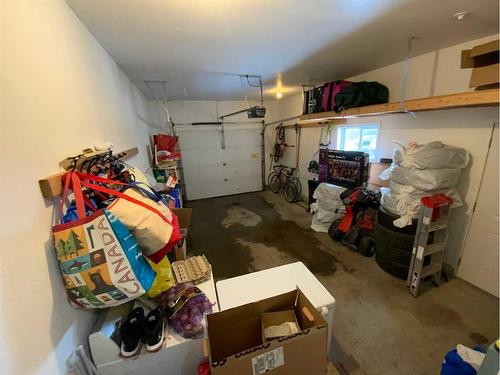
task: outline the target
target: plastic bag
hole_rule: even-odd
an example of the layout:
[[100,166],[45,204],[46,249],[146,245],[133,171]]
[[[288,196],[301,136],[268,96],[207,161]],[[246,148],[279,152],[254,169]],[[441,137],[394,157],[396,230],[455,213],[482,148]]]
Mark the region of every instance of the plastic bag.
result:
[[410,169],[393,165],[381,173],[379,177],[383,180],[387,180],[389,179],[399,184],[412,186],[420,190],[427,191],[450,188],[455,186],[460,176],[461,169],[455,168],[431,169]]
[[156,263],[152,261],[146,257],[146,259],[152,268],[156,273],[153,283],[147,293],[148,298],[154,298],[164,291],[168,290],[170,288],[175,285],[175,281],[173,273],[171,264],[168,258],[165,256],[160,262]]
[[212,313],[212,304],[205,294],[193,284],[188,282],[178,284],[161,294],[158,298],[160,304],[171,325],[178,334],[185,338],[198,338],[202,336],[204,332],[204,323],[205,315]]
[[321,208],[326,210],[333,211],[337,210],[339,206],[343,206],[340,196],[347,188],[325,183],[320,183],[313,193],[313,197]]
[[466,167],[469,161],[469,155],[467,151],[461,148],[446,145],[439,141],[432,142],[427,144],[419,145],[415,143],[410,143],[407,147],[398,141],[394,141],[395,145],[393,160],[395,164],[405,168],[416,169],[421,169],[462,168]]
[[391,213],[392,213],[401,217],[393,222],[393,224],[398,227],[403,227],[412,224],[412,219],[417,218],[421,207],[421,198],[440,193],[447,195],[453,199],[453,203],[451,207],[454,208],[461,206],[463,203],[461,196],[455,188],[437,190],[433,191],[423,191],[407,185],[401,185],[391,180],[389,188],[380,188],[382,194],[381,201],[382,206]]
[[412,198],[420,202],[421,198],[426,196],[430,196],[441,193],[446,195],[453,199],[453,204],[449,207],[454,208],[459,207],[463,205],[463,201],[459,193],[455,188],[441,189],[436,190],[432,191],[426,191],[418,189],[412,186],[399,184],[393,181],[389,182],[389,187],[392,193],[396,195],[407,195]]
[[320,207],[317,209],[312,219],[311,228],[317,232],[323,232],[327,233],[330,226],[331,226],[332,222],[339,218],[342,218],[345,214],[345,206],[341,206],[335,211],[331,211],[323,209]]
[[345,188],[330,184],[324,183],[320,183],[313,194],[313,198],[317,200],[316,203],[311,204],[311,212],[315,213],[312,219],[311,228],[318,232],[327,232],[330,226],[333,221],[344,216],[345,212],[345,207],[339,195],[346,190]]

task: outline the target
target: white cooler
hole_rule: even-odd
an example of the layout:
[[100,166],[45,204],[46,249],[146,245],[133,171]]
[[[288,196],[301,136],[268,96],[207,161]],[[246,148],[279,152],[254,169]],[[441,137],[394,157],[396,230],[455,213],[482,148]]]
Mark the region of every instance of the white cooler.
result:
[[[109,309],[99,320],[89,337],[89,344],[94,363],[102,375],[136,375],[140,374],[153,375],[190,375],[197,374],[197,365],[205,360],[203,352],[203,339],[185,339],[174,332],[172,328],[168,326],[167,338],[163,347],[158,352],[152,353],[147,352],[143,346],[139,355],[129,359],[121,358],[119,354],[120,348],[110,337],[114,329],[115,322],[130,311],[128,305],[123,305],[116,308]],[[214,283],[212,278],[196,286],[204,292],[212,303],[217,302]],[[219,311],[217,304],[212,307],[214,312]]]

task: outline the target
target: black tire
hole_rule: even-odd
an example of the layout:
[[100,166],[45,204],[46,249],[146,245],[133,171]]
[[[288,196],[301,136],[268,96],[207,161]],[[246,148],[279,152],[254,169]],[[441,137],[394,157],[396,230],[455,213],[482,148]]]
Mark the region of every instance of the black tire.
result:
[[377,248],[375,254],[375,259],[377,264],[386,272],[400,279],[405,280],[407,279],[409,269],[409,265],[403,265],[396,262],[392,261],[386,257],[384,250],[377,245]]
[[281,189],[281,179],[279,175],[277,174],[275,174],[275,175],[271,177],[269,185],[270,186],[270,190],[274,193],[279,193],[279,192]]
[[274,171],[270,173],[268,177],[267,184],[268,187],[270,187],[271,183],[271,181],[273,177],[274,176],[278,174],[276,171]]
[[296,201],[298,196],[297,191],[297,186],[290,180],[285,184],[284,191],[285,198],[287,202],[292,203]]
[[302,187],[300,181],[297,177],[292,177],[291,180],[295,185],[297,189],[296,201],[300,199],[302,192]]
[[338,229],[339,224],[341,223],[342,219],[337,219],[333,221],[329,228],[328,233],[332,239],[333,239],[337,241],[341,240],[342,236],[342,234]]
[[389,246],[383,243],[378,243],[376,246],[376,251],[380,251],[384,254],[386,258],[392,262],[409,267],[411,260],[412,255],[412,251],[405,250]]
[[361,238],[357,246],[357,251],[362,255],[366,257],[370,257],[374,255],[375,251],[375,244],[374,240],[368,237],[365,237]]
[[384,245],[393,248],[411,252],[412,250],[415,236],[413,234],[409,234],[399,233],[386,228],[382,226],[377,223],[375,226],[374,233],[373,235],[377,245]]
[[417,229],[417,225],[418,219],[413,219],[411,225],[401,228],[397,227],[393,225],[393,221],[399,218],[399,216],[391,213],[385,209],[381,205],[377,212],[377,222],[382,226],[395,232],[407,234],[415,234]]

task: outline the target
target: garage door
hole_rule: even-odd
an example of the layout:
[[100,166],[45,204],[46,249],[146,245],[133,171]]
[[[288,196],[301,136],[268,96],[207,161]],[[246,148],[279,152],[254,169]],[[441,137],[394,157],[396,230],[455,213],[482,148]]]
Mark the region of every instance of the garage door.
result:
[[261,177],[261,124],[239,124],[237,125],[224,125],[224,137],[220,126],[207,125],[185,126],[176,127],[176,133],[179,137],[179,142],[182,152],[183,170],[187,199],[191,200],[257,191],[262,190]]

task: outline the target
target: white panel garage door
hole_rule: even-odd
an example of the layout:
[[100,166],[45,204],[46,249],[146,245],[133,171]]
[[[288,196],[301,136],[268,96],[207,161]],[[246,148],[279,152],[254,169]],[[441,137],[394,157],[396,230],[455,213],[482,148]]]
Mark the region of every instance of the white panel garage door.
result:
[[192,200],[261,190],[262,186],[261,179],[261,124],[224,125],[224,133],[225,149],[222,148],[222,136],[221,127],[208,125],[182,126],[176,127],[176,133],[179,137],[179,142],[182,154],[183,171],[186,189],[187,199]]

